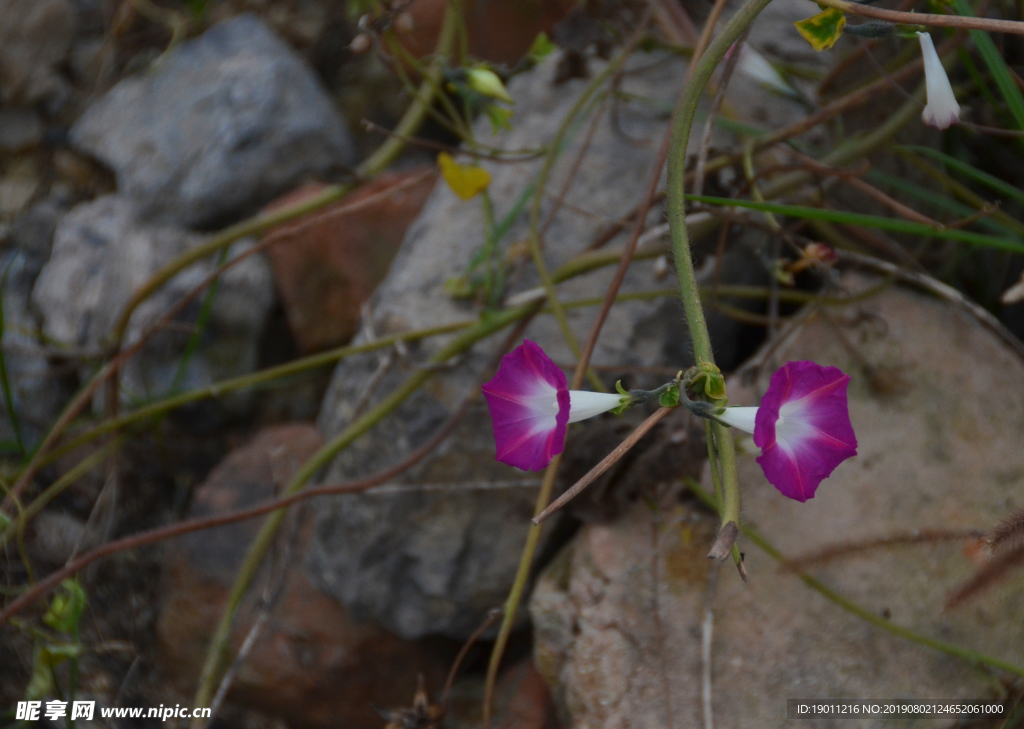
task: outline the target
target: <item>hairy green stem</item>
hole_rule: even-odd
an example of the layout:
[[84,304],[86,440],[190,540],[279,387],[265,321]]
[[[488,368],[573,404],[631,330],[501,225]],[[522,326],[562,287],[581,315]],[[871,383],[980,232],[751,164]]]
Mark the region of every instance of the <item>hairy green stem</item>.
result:
[[[697,105],[712,73],[729,48],[750,25],[771,0],[747,0],[711,43],[694,68],[675,109],[668,166],[667,206],[674,259],[680,286],[680,292],[696,363],[714,365],[713,352],[692,263],[686,220],[684,193],[685,165],[687,147]],[[722,489],[721,517],[723,526],[732,521],[739,523],[739,488],[734,446],[727,429],[716,423],[711,428],[718,441],[717,450],[709,445],[711,468],[721,467]]]

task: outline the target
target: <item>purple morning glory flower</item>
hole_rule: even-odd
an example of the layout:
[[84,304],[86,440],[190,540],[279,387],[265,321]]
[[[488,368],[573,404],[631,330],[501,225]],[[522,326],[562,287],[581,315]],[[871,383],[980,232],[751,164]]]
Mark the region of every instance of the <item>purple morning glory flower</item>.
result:
[[716,416],[727,424],[753,434],[755,445],[761,448],[761,454],[757,459],[770,483],[786,496],[802,502],[813,497],[818,486],[841,462],[857,453],[857,442],[849,416],[847,398],[848,375],[834,367],[825,367],[809,361],[788,362],[774,374],[759,407],[731,407]]
[[482,388],[491,416],[499,461],[524,470],[543,470],[555,455],[563,450],[567,425],[605,412],[619,406],[623,399],[621,395],[569,390],[564,373],[544,352],[540,346],[528,339],[504,357],[497,372]]

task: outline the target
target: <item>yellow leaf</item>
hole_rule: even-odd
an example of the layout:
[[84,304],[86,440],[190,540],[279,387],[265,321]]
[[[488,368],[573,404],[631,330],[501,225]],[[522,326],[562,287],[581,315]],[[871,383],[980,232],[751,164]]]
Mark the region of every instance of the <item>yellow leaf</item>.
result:
[[491,181],[491,176],[486,170],[480,167],[459,165],[448,153],[443,152],[438,155],[437,160],[442,175],[449,186],[461,199],[468,200],[474,197],[488,187]]
[[814,16],[794,23],[800,35],[806,39],[815,51],[821,51],[832,47],[841,35],[846,24],[846,18],[842,11],[834,8],[829,8]]

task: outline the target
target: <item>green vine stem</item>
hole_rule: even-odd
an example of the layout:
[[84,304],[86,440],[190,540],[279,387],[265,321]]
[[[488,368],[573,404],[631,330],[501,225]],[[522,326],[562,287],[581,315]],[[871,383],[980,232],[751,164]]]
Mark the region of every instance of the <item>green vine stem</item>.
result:
[[[694,68],[690,82],[685,86],[677,105],[673,122],[671,147],[668,162],[668,176],[667,205],[673,252],[680,288],[680,292],[697,366],[714,364],[714,357],[693,268],[685,219],[684,183],[687,146],[697,105],[712,73],[729,48],[772,0],[747,0],[711,43]],[[723,528],[732,523],[739,524],[739,487],[734,444],[728,430],[716,422],[711,427],[718,445],[717,451],[708,444],[712,470],[720,465],[723,497],[720,512]]]
[[[922,635],[910,629],[897,624],[837,593],[820,581],[805,572],[799,570],[794,572],[806,585],[843,609],[877,627],[909,641],[963,660],[974,666],[987,666],[1001,670],[1018,677],[1024,678],[1024,668],[998,658],[990,656],[937,639]],[[741,526],[742,533],[768,555],[782,565],[787,565],[787,559],[771,542],[750,526]],[[715,498],[692,479],[687,479],[686,483],[691,492],[708,507],[715,509]]]

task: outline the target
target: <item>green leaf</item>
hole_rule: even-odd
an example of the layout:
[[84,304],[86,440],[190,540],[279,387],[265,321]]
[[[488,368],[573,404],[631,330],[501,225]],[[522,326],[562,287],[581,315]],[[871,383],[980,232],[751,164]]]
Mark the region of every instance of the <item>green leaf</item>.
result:
[[[970,35],[986,63],[1016,122],[1019,129],[1024,130],[1024,96],[1015,82],[1003,56],[996,47],[990,35],[986,32],[978,30],[970,30]],[[974,13],[966,0],[952,0],[957,13],[962,16],[973,17]]]
[[77,633],[80,619],[87,604],[86,594],[76,579],[68,579],[61,584],[60,591],[53,597],[48,610],[43,617],[43,622],[53,629],[63,633],[73,634]]
[[83,652],[82,644],[77,643],[47,643],[37,646],[34,656],[32,674],[24,693],[24,699],[29,700],[39,700],[52,695],[54,690],[54,668],[65,661],[79,658]]
[[483,109],[491,124],[493,133],[496,134],[502,129],[511,130],[512,126],[509,120],[513,114],[513,110],[502,107],[496,104],[489,104]]
[[996,237],[959,229],[947,228],[937,229],[927,225],[906,220],[849,212],[809,207],[768,203],[703,196],[686,195],[687,200],[726,207],[737,207],[779,214],[797,218],[820,220],[842,224],[863,226],[924,237],[951,240],[1018,253],[1024,253],[1024,244],[1017,240]]
[[556,44],[550,40],[546,33],[540,32],[535,39],[526,55],[529,61],[535,64],[540,63],[543,59],[557,48]]
[[809,18],[794,23],[801,36],[808,41],[814,50],[821,51],[832,47],[841,35],[846,24],[846,18],[842,11],[834,8],[828,8],[822,12]]

